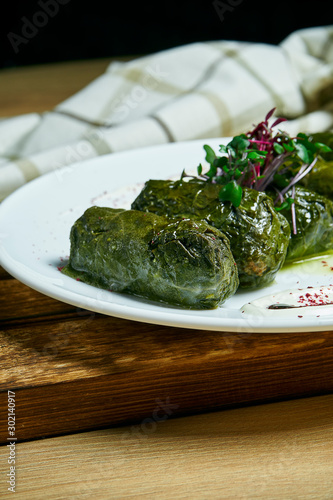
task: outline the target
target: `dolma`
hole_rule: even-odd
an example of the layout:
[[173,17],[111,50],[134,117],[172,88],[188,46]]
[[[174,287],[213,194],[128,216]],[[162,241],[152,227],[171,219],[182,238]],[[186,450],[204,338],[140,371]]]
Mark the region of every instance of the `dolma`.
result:
[[[320,153],[321,154],[311,172],[302,179],[302,184],[306,187],[332,200],[333,200],[333,152]],[[333,151],[333,132],[326,132],[316,133],[312,135],[312,141],[327,144]]]
[[132,209],[146,211],[161,215],[188,217],[202,220],[226,234],[230,242],[230,247],[236,261],[239,275],[240,287],[245,288],[255,288],[268,285],[273,280],[284,262],[289,241],[290,227],[285,217],[275,211],[272,200],[265,193],[256,191],[249,188],[244,188],[240,206],[236,208],[229,202],[220,202],[219,197],[220,185],[194,178],[189,180],[181,179],[176,181],[164,180],[149,180],[132,204]]
[[317,163],[311,172],[306,176],[304,178],[303,184],[310,189],[332,200],[333,200],[333,161],[326,161],[322,159],[318,159]]
[[72,226],[70,237],[71,245],[69,263],[62,271],[67,275],[103,289],[129,294],[146,299],[184,308],[195,309],[210,309],[215,308],[236,292],[239,285],[236,265],[230,249],[227,237],[218,230],[201,221],[196,222],[186,219],[174,219],[140,211],[116,209],[92,206]]
[[[295,215],[295,224],[293,223],[292,212],[289,208],[282,209],[280,213],[284,215],[288,221],[292,230],[286,258],[286,262],[322,253],[333,249],[333,202],[325,197],[313,191],[301,186],[296,186],[294,196],[291,190],[285,195],[294,199]],[[292,233],[294,224],[296,229],[296,234]]]

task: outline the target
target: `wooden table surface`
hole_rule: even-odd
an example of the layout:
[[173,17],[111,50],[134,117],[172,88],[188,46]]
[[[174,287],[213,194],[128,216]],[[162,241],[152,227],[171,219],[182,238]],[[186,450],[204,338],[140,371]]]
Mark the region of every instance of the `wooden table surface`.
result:
[[[190,331],[142,324],[100,316],[77,310],[35,292],[0,270],[0,339],[1,349],[0,384],[1,389],[0,426],[2,437],[0,452],[0,499],[10,495],[10,460],[15,452],[16,499],[73,499],[78,498],[115,499],[132,498],[145,499],[333,499],[333,332],[321,332],[319,336],[298,335],[235,337]],[[0,117],[48,110],[86,85],[105,70],[110,60],[98,60],[2,70],[0,74]],[[82,349],[77,349],[72,357],[71,343],[54,344],[66,327],[91,349],[91,358],[85,352],[85,368],[81,367]],[[15,445],[8,446],[7,405],[8,391],[14,391],[17,417]],[[40,355],[39,345],[44,345],[48,335],[60,356],[50,362]],[[152,363],[154,357],[163,355],[164,373],[172,373],[172,385],[166,374],[160,377]],[[87,431],[72,422],[82,422],[88,407],[96,420],[90,422]],[[182,370],[192,382],[196,372],[201,384],[184,386]],[[104,391],[113,379],[120,386],[110,394]],[[140,392],[141,399],[134,399],[138,386],[149,383],[148,390]],[[117,354],[117,363],[105,363],[113,348]],[[66,383],[76,383],[72,398],[65,391]],[[48,398],[56,385],[57,404],[51,405]],[[133,338],[130,350],[124,346],[124,339],[131,334]],[[107,406],[105,394],[114,398],[114,405]],[[112,340],[100,334],[112,328]],[[269,376],[264,378],[260,370],[264,365]],[[125,412],[131,409],[131,418],[126,421]],[[225,404],[217,405],[218,398],[224,398]],[[250,367],[247,381],[244,366]],[[160,337],[166,339],[163,345],[157,342]],[[63,387],[63,407],[59,409]],[[201,360],[204,353],[210,364]],[[90,342],[95,335],[97,347]],[[88,367],[91,391],[87,383]],[[53,416],[58,414],[58,427]],[[171,399],[176,392],[180,399]],[[103,391],[98,392],[103,380]],[[111,424],[106,426],[106,415]]]

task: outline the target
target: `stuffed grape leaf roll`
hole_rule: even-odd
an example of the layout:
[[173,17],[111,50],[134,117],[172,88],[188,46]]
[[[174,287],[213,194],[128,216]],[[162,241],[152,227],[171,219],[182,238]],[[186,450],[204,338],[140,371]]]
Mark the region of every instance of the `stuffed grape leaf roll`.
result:
[[186,219],[174,219],[145,212],[92,206],[72,226],[70,237],[71,246],[69,262],[62,271],[67,275],[98,287],[184,308],[195,309],[208,309],[215,308],[236,292],[239,283],[236,265],[226,235],[202,221],[193,221]]
[[326,161],[322,159],[319,159],[315,166],[309,174],[303,178],[303,184],[310,189],[332,200],[333,200],[333,161]]
[[[294,200],[296,233],[295,235],[292,230],[288,247],[286,261],[290,261],[299,259],[326,252],[333,249],[333,202],[325,197],[311,190],[301,186],[296,186],[294,195],[291,190],[285,195],[290,197]],[[293,228],[292,212],[289,207],[280,211],[285,216],[289,223],[291,228]]]
[[[321,153],[316,163],[310,173],[303,178],[301,182],[306,187],[332,200],[333,200],[333,151],[329,152],[325,152]],[[311,137],[313,142],[325,143],[328,146],[333,150],[333,132],[327,131],[313,134]]]
[[230,242],[230,247],[236,261],[239,275],[240,287],[245,288],[255,288],[268,285],[273,280],[284,262],[289,241],[290,227],[284,216],[276,212],[272,200],[265,193],[256,191],[249,188],[244,188],[240,206],[236,208],[229,202],[220,202],[219,197],[220,186],[195,178],[190,180],[182,179],[176,181],[164,180],[149,180],[132,204],[132,209],[146,211],[176,217],[187,217],[202,220],[226,234]]

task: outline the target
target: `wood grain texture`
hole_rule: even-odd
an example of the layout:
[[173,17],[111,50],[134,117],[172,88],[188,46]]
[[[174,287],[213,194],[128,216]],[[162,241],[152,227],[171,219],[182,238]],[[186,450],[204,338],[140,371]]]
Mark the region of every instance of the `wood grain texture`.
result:
[[[72,435],[33,442],[17,444],[17,484],[15,498],[24,500],[93,499],[150,499],[154,500],[185,499],[197,500],[210,499],[328,500],[333,498],[333,395],[256,406],[176,419],[166,419],[155,424],[148,421],[142,421],[135,425]],[[0,497],[7,498],[4,480],[7,472],[6,458],[8,453],[2,446],[0,464]]]
[[0,328],[1,361],[0,370],[0,401],[1,443],[5,442],[7,435],[4,412],[6,408],[7,390],[14,390],[18,396],[17,417],[17,432],[23,440],[140,421],[153,413],[157,400],[169,401],[177,407],[171,416],[178,416],[267,401],[329,393],[333,390],[333,332],[271,334],[267,333],[228,333],[164,327],[110,317],[79,309],[46,297],[13,279],[1,280],[3,295]]
[[49,316],[53,317],[59,314],[63,315],[67,313],[75,313],[76,308],[59,301],[56,301],[32,289],[7,275],[3,272],[0,276],[0,284],[1,288],[0,301],[0,322],[4,328],[7,321],[10,324],[21,324],[24,326],[30,321],[37,321],[39,317]]

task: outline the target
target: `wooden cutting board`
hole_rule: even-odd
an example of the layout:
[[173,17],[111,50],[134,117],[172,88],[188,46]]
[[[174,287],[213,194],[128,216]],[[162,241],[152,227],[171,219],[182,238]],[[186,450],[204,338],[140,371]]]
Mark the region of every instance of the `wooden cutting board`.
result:
[[328,393],[333,391],[333,331],[310,333],[228,333],[165,327],[113,318],[78,309],[47,297],[25,286],[1,270],[0,275],[0,340],[1,352],[0,375],[0,443],[8,443],[8,390],[15,393],[16,438],[20,441],[116,425],[132,423],[136,432],[143,433],[153,429],[159,420],[231,407]]

